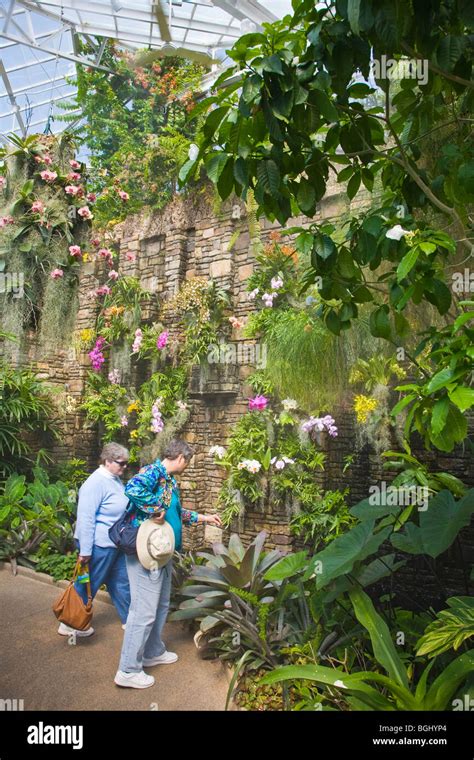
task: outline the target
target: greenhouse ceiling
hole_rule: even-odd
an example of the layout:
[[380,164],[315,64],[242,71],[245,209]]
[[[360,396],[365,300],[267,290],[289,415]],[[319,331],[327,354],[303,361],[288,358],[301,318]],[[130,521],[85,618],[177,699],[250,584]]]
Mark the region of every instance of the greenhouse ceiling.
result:
[[[76,89],[66,79],[75,75],[76,66],[81,64],[102,68],[101,59],[106,39],[115,39],[120,46],[131,50],[144,49],[158,50],[164,55],[178,55],[197,60],[215,67],[225,56],[225,52],[241,35],[259,28],[262,23],[273,21],[291,11],[291,0],[91,0],[0,0],[0,138],[13,131],[22,135],[43,131],[60,132],[65,123],[55,119],[60,111],[57,104],[71,99]],[[95,52],[93,57],[81,55],[79,41],[82,37],[93,44]]]

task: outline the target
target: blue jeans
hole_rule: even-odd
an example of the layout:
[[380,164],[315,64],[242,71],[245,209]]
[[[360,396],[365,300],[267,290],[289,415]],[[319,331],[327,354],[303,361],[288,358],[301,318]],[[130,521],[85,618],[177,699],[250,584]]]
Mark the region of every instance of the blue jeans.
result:
[[122,649],[119,670],[126,672],[141,672],[143,668],[143,658],[151,659],[164,653],[167,649],[161,638],[161,634],[166,620],[170,602],[172,571],[172,558],[163,567],[152,570],[145,569],[136,556],[127,555],[126,561],[130,584],[131,596],[131,602]]
[[[101,586],[106,583],[108,592],[116,608],[122,623],[126,623],[130,604],[130,589],[124,554],[115,547],[101,547],[94,544],[89,565],[89,570],[92,596],[94,597]],[[87,597],[86,584],[75,582],[75,587],[85,604]]]

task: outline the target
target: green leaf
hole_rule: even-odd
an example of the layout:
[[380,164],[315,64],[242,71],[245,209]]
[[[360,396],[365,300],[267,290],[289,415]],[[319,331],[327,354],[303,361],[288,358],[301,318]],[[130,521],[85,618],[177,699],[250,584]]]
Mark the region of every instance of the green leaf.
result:
[[431,421],[431,429],[434,435],[438,436],[445,426],[450,406],[449,398],[445,397],[436,402],[433,407]]
[[400,262],[397,268],[397,278],[399,282],[407,276],[407,275],[415,265],[418,259],[419,255],[419,250],[418,246],[416,246],[407,252]]
[[449,393],[449,397],[454,404],[464,413],[474,405],[474,389],[464,386],[457,386],[456,389]]
[[351,29],[356,37],[358,37],[360,32],[359,21],[360,10],[361,0],[348,0],[348,4],[347,8],[348,18]]
[[420,513],[420,526],[425,553],[434,558],[438,556],[449,548],[462,528],[468,525],[474,510],[474,489],[470,489],[462,499],[456,502],[448,490],[439,491],[429,502],[427,510]]
[[444,388],[453,381],[454,373],[452,369],[446,368],[441,370],[434,375],[428,383],[426,389],[429,394],[435,393],[442,388]]
[[469,312],[464,312],[457,317],[453,325],[454,332],[456,331],[461,327],[467,322],[474,319],[474,310]]
[[260,161],[257,168],[257,173],[258,179],[267,194],[274,196],[278,195],[280,187],[280,173],[277,164],[271,159],[265,159],[267,160]]
[[371,333],[374,337],[378,337],[388,339],[390,338],[391,331],[389,315],[389,308],[387,305],[383,305],[370,314],[369,323]]
[[264,575],[265,580],[272,581],[282,581],[299,573],[306,569],[308,561],[307,551],[302,551],[293,554],[289,554],[273,565]]
[[210,112],[202,128],[204,135],[208,138],[212,138],[216,130],[229,110],[229,106],[220,106]]
[[456,443],[461,443],[467,435],[467,420],[456,406],[451,403],[447,416],[445,426],[438,435],[431,433],[431,440],[435,446],[443,451],[451,451]]
[[300,181],[297,193],[297,203],[302,212],[307,215],[311,215],[314,213],[316,202],[316,193],[312,184],[304,178]]
[[356,526],[346,533],[333,540],[330,545],[313,557],[308,569],[304,576],[305,580],[317,570],[315,575],[317,588],[320,589],[336,578],[351,571],[356,561],[360,561],[374,553],[388,536],[391,531],[391,526],[376,534],[373,533],[374,521],[370,520]]
[[205,165],[207,173],[212,182],[217,183],[223,170],[227,163],[229,156],[225,153],[219,152],[212,155],[205,161]]
[[386,671],[391,678],[402,687],[408,690],[408,679],[406,669],[396,650],[387,625],[384,620],[376,611],[370,598],[362,589],[355,587],[349,592],[349,597],[352,603],[357,619],[368,630],[371,640],[374,654],[378,662]]
[[446,71],[452,71],[454,67],[464,51],[465,41],[463,37],[451,35],[441,36],[440,41],[436,50],[436,57],[440,68]]
[[26,196],[27,196],[32,193],[34,185],[34,180],[32,179],[28,179],[23,186],[20,191],[21,195]]
[[313,250],[315,254],[324,260],[328,259],[330,255],[336,251],[336,247],[331,237],[325,234],[319,234],[314,236],[314,241]]
[[310,97],[311,103],[315,106],[317,111],[329,122],[334,122],[338,120],[338,112],[332,102],[326,94],[320,90],[313,90]]
[[453,696],[457,691],[460,686],[474,669],[474,651],[472,650],[461,655],[451,662],[435,680],[429,689],[425,699],[424,708],[427,710],[445,710],[451,707],[451,701]]
[[263,58],[261,64],[264,71],[281,75],[283,75],[283,71],[281,58],[275,54],[271,56]]
[[360,186],[361,180],[361,173],[354,173],[348,183],[346,191],[348,196],[351,201],[358,191]]

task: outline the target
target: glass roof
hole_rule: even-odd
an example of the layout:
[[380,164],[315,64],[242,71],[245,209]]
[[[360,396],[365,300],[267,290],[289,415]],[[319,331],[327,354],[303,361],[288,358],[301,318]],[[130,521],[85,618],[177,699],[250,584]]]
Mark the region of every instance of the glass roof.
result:
[[270,22],[291,12],[291,0],[91,0],[0,0],[0,140],[10,131],[23,134],[46,131],[59,132],[65,128],[64,122],[55,121],[55,116],[61,112],[56,103],[72,98],[76,89],[65,81],[65,77],[75,75],[75,66],[83,63],[101,68],[102,47],[98,44],[94,57],[83,57],[78,51],[78,35],[88,38],[113,38],[123,47],[133,50],[146,48],[162,49],[164,53],[189,57],[216,66],[225,56],[225,51],[243,34],[258,29],[263,22]]

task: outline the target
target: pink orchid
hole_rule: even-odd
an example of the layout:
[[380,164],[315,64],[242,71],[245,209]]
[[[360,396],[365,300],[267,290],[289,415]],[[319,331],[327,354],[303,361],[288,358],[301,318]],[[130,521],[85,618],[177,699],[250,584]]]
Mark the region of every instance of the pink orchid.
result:
[[1,228],[9,224],[13,224],[14,223],[14,219],[11,215],[3,217],[0,217],[0,228]]
[[96,193],[90,192],[88,193],[87,193],[86,197],[89,202],[94,202],[97,200],[97,196]]
[[109,273],[109,279],[116,281],[119,277],[119,273],[115,270],[111,270]]
[[32,203],[31,210],[34,213],[40,213],[40,214],[44,213],[45,209],[45,207],[42,201],[41,200],[37,200]]
[[129,261],[135,261],[136,257],[136,254],[130,251],[126,253],[126,259]]
[[128,193],[122,190],[119,190],[118,193],[120,197],[123,201],[128,201],[130,196],[129,195]]
[[232,317],[229,317],[229,321],[234,329],[240,329],[243,325],[244,323],[234,316],[230,316]]
[[80,246],[76,245],[70,245],[69,248],[70,255],[76,257],[81,257],[82,255],[81,249]]
[[268,403],[268,399],[262,395],[258,395],[253,398],[248,398],[249,404],[249,410],[253,411],[254,410],[260,411],[266,408]]
[[79,216],[80,216],[84,219],[90,219],[94,218],[90,210],[87,206],[86,206],[79,208],[77,212]]
[[2,190],[6,185],[6,178],[2,176],[0,176],[0,190]]
[[109,295],[111,292],[111,288],[107,285],[103,285],[95,290],[95,295],[99,297],[105,295]]
[[45,170],[41,172],[40,171],[40,175],[43,180],[47,182],[52,182],[57,179],[57,172],[53,171]]
[[77,160],[72,159],[72,160],[69,161],[69,163],[72,169],[80,169],[81,165]]
[[67,175],[67,179],[71,181],[77,181],[81,179],[81,173],[71,172]]
[[66,194],[75,196],[79,193],[80,189],[78,186],[72,185],[66,185],[65,190]]
[[105,345],[105,339],[101,336],[97,338],[94,348],[88,354],[92,364],[94,371],[99,372],[105,360],[105,358],[102,352]]
[[169,335],[169,331],[165,331],[161,332],[157,340],[157,347],[160,351],[161,350],[167,345]]
[[52,279],[58,279],[63,277],[64,273],[62,269],[58,268],[57,268],[53,270],[50,275]]

